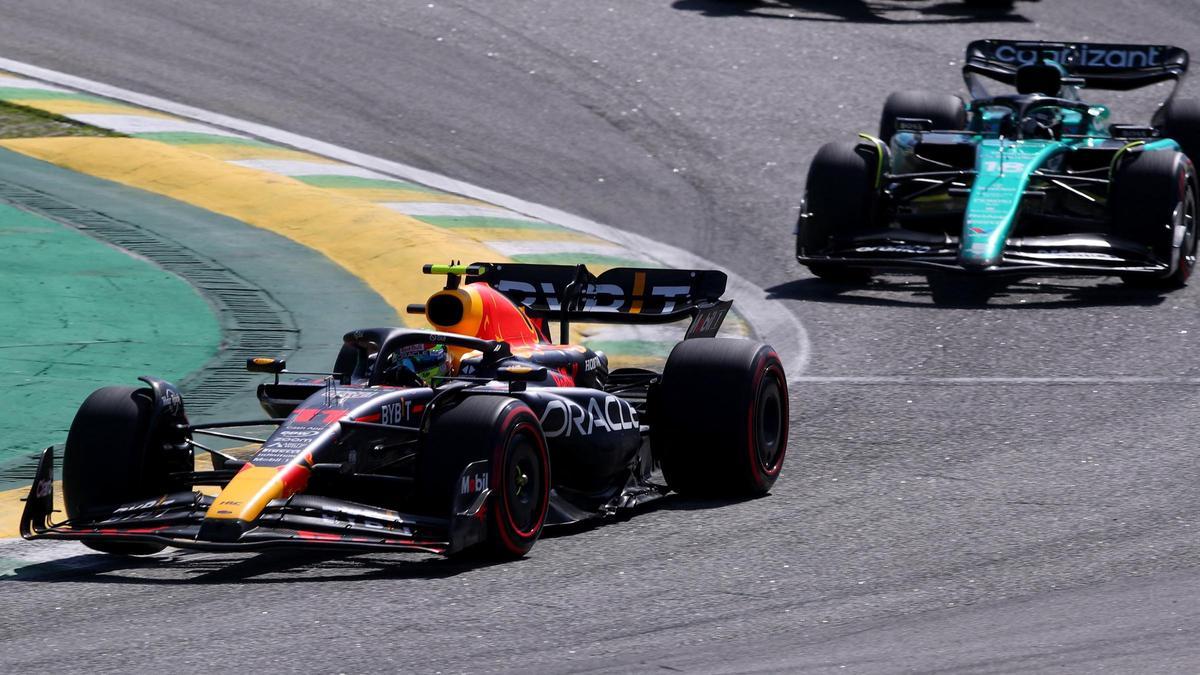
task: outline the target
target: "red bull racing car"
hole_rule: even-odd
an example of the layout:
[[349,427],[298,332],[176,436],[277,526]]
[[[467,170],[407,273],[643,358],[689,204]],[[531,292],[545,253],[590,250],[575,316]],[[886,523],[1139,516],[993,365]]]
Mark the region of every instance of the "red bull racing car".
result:
[[[573,523],[628,509],[675,491],[694,496],[765,494],[779,475],[788,443],[787,381],[779,358],[767,344],[714,337],[733,301],[721,300],[727,279],[721,272],[619,268],[595,276],[584,267],[487,263],[425,267],[425,272],[447,275],[446,287],[408,311],[424,315],[435,330],[376,328],[348,332],[332,374],[281,382],[285,362],[273,358],[251,359],[246,367],[275,376],[257,390],[266,419],[196,424],[189,422],[180,390],[167,381],[143,376],[144,388],[106,387],[87,397],[70,427],[63,458],[62,487],[67,519],[53,523],[53,450],[45,449],[19,525],[25,539],[74,539],[98,551],[133,555],[154,553],[168,546],[217,551],[257,550],[282,547],[423,551],[449,555],[472,548],[511,558],[528,553],[546,525]],[[661,372],[630,368],[609,369],[605,354],[567,343],[570,322],[660,323],[690,318],[684,340],[675,346]],[[205,436],[262,444],[249,459],[241,459],[196,440]],[[212,470],[196,470],[195,456],[210,454]],[[273,429],[264,439],[252,435],[254,427]],[[559,323],[559,340],[551,337],[550,321]]]

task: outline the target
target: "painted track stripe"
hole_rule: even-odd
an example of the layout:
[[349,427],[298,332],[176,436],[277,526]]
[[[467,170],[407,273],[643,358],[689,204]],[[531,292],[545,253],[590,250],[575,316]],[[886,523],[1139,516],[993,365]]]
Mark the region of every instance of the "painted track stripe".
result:
[[720,269],[728,275],[728,292],[761,339],[772,344],[784,360],[785,369],[795,377],[807,367],[810,351],[807,331],[794,312],[780,309],[778,302],[769,300],[767,291],[744,277],[691,252],[554,208],[528,201],[435,173],[287,131],[155,97],[18,61],[0,57],[0,69],[60,85],[191,119],[285,145],[510,209],[543,220],[614,242],[634,251],[653,251],[657,260],[668,267]]
[[156,131],[154,132],[142,132],[131,135],[149,140],[154,140],[174,145],[223,145],[271,150],[278,147],[255,139],[203,132],[187,131]]
[[[508,256],[562,254],[577,254],[606,256],[626,258],[635,260],[642,259],[643,255],[612,244],[571,241],[521,240],[505,240],[501,241],[485,241],[484,244]],[[646,257],[647,262],[653,260]]]
[[[550,223],[532,220],[517,220],[488,217],[428,216],[413,216],[417,219],[430,224],[445,228],[485,230],[526,230],[535,231],[545,234],[552,232],[567,232],[581,237],[586,235]],[[493,232],[492,237],[498,236]]]
[[382,205],[405,214],[416,217],[439,216],[469,217],[473,216],[519,220],[523,220],[522,215],[499,207],[485,205],[463,204],[439,202],[386,202]]
[[0,98],[8,100],[21,100],[38,101],[51,100],[84,101],[96,102],[105,100],[95,96],[57,89],[50,90],[7,86],[9,81],[0,80]]
[[336,163],[279,159],[250,159],[232,161],[231,163],[242,167],[256,169],[286,176],[341,176],[372,179],[396,183],[400,182],[388,176],[356,166]]
[[[382,202],[389,198],[386,191],[413,193],[422,193],[416,198],[424,201],[430,199],[433,189],[426,186],[389,177],[376,179],[353,176],[327,175],[300,175],[295,178],[315,187],[320,187],[328,189],[339,189],[365,191],[369,190],[381,192],[380,198],[366,197],[371,201]],[[454,196],[455,200],[463,198]]]
[[212,128],[206,125],[166,118],[137,115],[107,114],[73,114],[67,116],[83,123],[128,134],[134,134],[154,132],[192,132],[240,137],[240,134],[225,130]]

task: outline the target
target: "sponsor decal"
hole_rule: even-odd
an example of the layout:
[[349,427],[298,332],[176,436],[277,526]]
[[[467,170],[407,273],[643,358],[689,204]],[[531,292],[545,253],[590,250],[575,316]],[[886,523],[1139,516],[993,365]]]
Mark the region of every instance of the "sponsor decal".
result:
[[583,366],[585,371],[588,372],[598,369],[600,366],[600,358],[597,356],[585,359]]
[[1112,260],[1120,260],[1117,257],[1103,253],[1098,252],[1076,251],[1056,249],[1040,249],[1036,251],[1027,253],[1027,255],[1043,256],[1051,256],[1063,258],[1093,259]]
[[412,411],[412,402],[408,400],[404,400],[396,403],[382,405],[381,410],[380,423],[387,425],[399,425],[410,420]]
[[1162,65],[1162,46],[1106,46],[1082,44],[1067,45],[1005,44],[996,48],[992,56],[999,61],[1021,66],[1038,64],[1047,58],[1065,65],[1069,64],[1080,67],[1107,69],[1131,69],[1152,67]]
[[167,388],[160,397],[160,404],[165,410],[172,414],[177,413],[182,406],[182,397],[175,390]]
[[866,246],[855,248],[854,252],[875,253],[908,253],[912,254],[919,253],[927,253],[933,250],[932,247],[920,245],[882,245],[878,246]]
[[51,480],[39,480],[36,486],[35,497],[42,498],[50,496],[53,491],[53,485]]
[[312,429],[282,429],[276,432],[275,436],[285,438],[310,438],[319,435],[320,430]]
[[482,491],[488,486],[489,476],[489,472],[480,472],[472,474],[467,474],[461,477],[460,494],[466,495]]
[[376,395],[375,391],[363,389],[337,389],[331,394],[339,400],[358,399],[369,398]]
[[590,436],[598,429],[609,432],[639,428],[636,412],[625,402],[613,396],[606,396],[601,404],[597,398],[588,398],[587,408],[569,399],[555,399],[549,402],[539,421],[547,438],[577,436]]
[[[584,292],[589,296],[582,308],[586,311],[609,312],[630,312],[635,305],[639,305],[648,298],[660,299],[663,303],[662,313],[668,313],[674,310],[677,299],[686,297],[691,290],[690,286],[673,285],[649,287],[647,294],[626,296],[625,291],[621,286],[614,284],[589,284]],[[547,307],[554,312],[562,306],[552,283],[542,283],[540,289],[532,283],[512,280],[502,280],[495,285],[497,290],[503,293],[510,291],[518,291],[526,295],[521,301],[524,306],[533,306],[539,296],[544,299]]]
[[987,173],[1019,173],[1023,171],[1026,165],[1022,162],[1010,161],[999,162],[990,160],[984,162],[984,171]]
[[282,439],[273,439],[263,446],[263,450],[272,449],[277,449],[298,450],[307,447],[309,443],[307,441]]

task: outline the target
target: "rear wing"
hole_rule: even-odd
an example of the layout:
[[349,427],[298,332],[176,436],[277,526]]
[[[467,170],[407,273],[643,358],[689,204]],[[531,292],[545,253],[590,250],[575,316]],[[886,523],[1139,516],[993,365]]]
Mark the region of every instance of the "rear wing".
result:
[[562,265],[507,263],[475,263],[467,267],[466,282],[484,282],[524,308],[530,318],[560,321],[561,341],[565,343],[570,322],[633,324],[657,324],[692,319],[684,338],[715,336],[733,302],[720,299],[726,288],[727,276],[721,271],[642,268],[612,268],[596,276],[583,265]]
[[1185,49],[1167,45],[1141,45],[1071,42],[1019,41],[987,39],[971,42],[967,47],[963,71],[969,90],[976,99],[988,96],[974,76],[979,75],[1011,85],[1015,83],[1017,69],[1023,66],[1040,64],[1047,59],[1055,61],[1066,69],[1069,78],[1085,88],[1124,91],[1173,80],[1177,88],[1188,67],[1189,55]]

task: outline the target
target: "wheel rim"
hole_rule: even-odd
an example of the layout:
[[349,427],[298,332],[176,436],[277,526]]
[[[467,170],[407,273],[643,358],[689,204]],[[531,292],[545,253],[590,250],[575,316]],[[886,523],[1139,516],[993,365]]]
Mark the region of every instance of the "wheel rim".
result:
[[785,435],[786,416],[784,412],[785,407],[777,375],[773,369],[769,370],[757,395],[755,429],[756,456],[762,470],[771,475],[778,471]]
[[544,473],[536,441],[524,433],[517,433],[511,440],[504,475],[505,506],[510,521],[520,536],[531,536],[538,529],[542,512]]
[[1189,278],[1195,266],[1197,259],[1196,206],[1196,199],[1193,189],[1189,187],[1184,197],[1180,216],[1184,230],[1179,263],[1179,276],[1184,280]]

